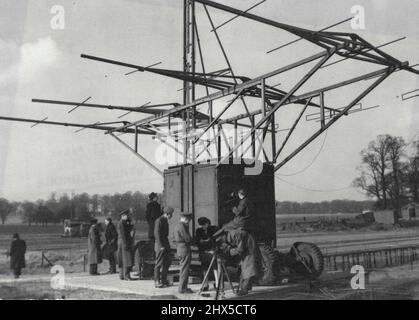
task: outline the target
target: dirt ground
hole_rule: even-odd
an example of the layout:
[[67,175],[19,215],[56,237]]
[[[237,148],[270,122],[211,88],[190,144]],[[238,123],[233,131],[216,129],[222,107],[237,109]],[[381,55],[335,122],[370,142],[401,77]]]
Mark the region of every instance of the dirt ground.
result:
[[[81,250],[61,250],[45,252],[45,255],[52,264],[64,267],[66,273],[73,273],[88,272],[88,264],[85,265],[84,257],[87,251],[83,249]],[[42,251],[30,251],[25,255],[26,266],[23,270],[23,275],[44,275],[50,273],[51,267],[45,259],[42,267]],[[7,275],[12,273],[9,267],[9,258],[5,255],[0,255],[0,275]],[[98,271],[105,274],[109,269],[109,265],[107,260],[105,260],[100,264],[98,266]]]
[[[297,286],[293,285],[287,290],[256,291],[251,295],[240,299],[258,300],[262,299],[267,300],[419,300],[419,263],[412,265],[370,271],[365,284],[365,289],[355,290],[351,288],[350,281],[352,275],[328,274],[322,280],[310,283],[300,282]],[[51,289],[49,277],[43,277],[43,280],[34,280],[27,275],[27,281],[14,281],[0,277],[0,299],[64,299],[87,300],[101,300],[130,299],[142,300],[153,299],[151,295],[143,294],[140,289],[138,294],[108,291],[91,289],[85,286],[77,288],[73,286],[62,290]],[[141,281],[135,281],[134,285],[141,289]]]
[[408,265],[390,268],[371,270],[366,280],[365,289],[357,290],[352,289],[348,280],[326,283],[314,289],[313,294],[304,294],[294,297],[298,299],[316,299],[339,300],[419,300],[419,264],[417,263],[412,266]]

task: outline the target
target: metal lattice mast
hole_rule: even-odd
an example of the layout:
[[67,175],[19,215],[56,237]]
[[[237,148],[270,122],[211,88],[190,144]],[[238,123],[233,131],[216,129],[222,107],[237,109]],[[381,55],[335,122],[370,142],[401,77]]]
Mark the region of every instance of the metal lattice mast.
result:
[[[183,70],[185,74],[190,74],[195,75],[195,63],[196,65],[195,56],[195,0],[184,0],[184,22],[183,26],[184,30],[183,57]],[[196,126],[196,119],[195,115],[196,107],[190,109],[186,109],[183,114],[184,126],[184,142],[183,161],[185,165],[188,161],[188,158],[195,159],[195,149],[188,139],[188,135]],[[183,83],[183,101],[184,105],[191,103],[195,100],[195,83],[185,80]]]

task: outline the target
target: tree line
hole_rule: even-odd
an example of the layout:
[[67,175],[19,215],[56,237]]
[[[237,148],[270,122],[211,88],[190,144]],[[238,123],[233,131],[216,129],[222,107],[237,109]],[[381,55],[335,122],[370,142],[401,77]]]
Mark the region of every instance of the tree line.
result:
[[321,214],[330,213],[334,214],[339,213],[360,213],[365,210],[369,210],[373,209],[374,205],[374,201],[337,200],[332,201],[312,202],[294,202],[290,201],[276,202],[276,214]]
[[62,223],[65,219],[82,220],[88,220],[96,216],[100,216],[105,215],[117,218],[120,212],[126,209],[131,208],[133,212],[133,217],[135,221],[145,220],[145,211],[148,200],[148,196],[138,191],[136,192],[130,192],[100,195],[96,194],[92,195],[85,193],[69,195],[65,193],[60,195],[53,193],[49,196],[47,200],[40,199],[36,201],[12,202],[2,198],[0,200],[0,218],[3,225],[11,214],[15,214],[21,217],[23,222],[29,225],[34,224]]
[[361,165],[358,167],[359,175],[353,182],[354,186],[362,190],[367,196],[376,200],[375,204],[376,208],[383,209],[391,209],[398,210],[406,204],[410,202],[419,202],[419,141],[413,141],[407,144],[402,137],[387,135],[380,135],[373,141],[371,141],[365,149],[361,151]]

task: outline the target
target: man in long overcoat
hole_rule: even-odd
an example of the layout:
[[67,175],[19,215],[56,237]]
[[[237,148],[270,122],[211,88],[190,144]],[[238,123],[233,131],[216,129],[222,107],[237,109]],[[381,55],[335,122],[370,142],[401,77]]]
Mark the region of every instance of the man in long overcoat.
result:
[[160,288],[167,287],[169,284],[167,278],[168,270],[170,266],[172,258],[170,251],[170,244],[168,239],[169,231],[169,225],[168,220],[172,217],[174,209],[170,207],[165,207],[162,215],[155,221],[155,228],[154,232],[155,242],[154,246],[156,258],[156,261],[154,271],[154,276],[155,284],[156,288]]
[[98,275],[98,266],[102,261],[101,242],[102,244],[100,233],[100,227],[96,218],[91,221],[91,226],[89,230],[88,237],[88,255],[89,271],[90,275]]
[[189,232],[189,223],[192,217],[192,213],[182,213],[178,224],[175,231],[175,240],[177,247],[177,254],[180,260],[179,286],[178,290],[180,294],[181,293],[194,293],[191,289],[187,287],[188,284],[189,272],[191,261],[191,245],[193,240]]
[[106,228],[105,231],[105,244],[103,248],[103,257],[108,260],[109,260],[109,273],[112,274],[116,273],[116,257],[115,257],[118,246],[118,234],[116,228],[112,222],[112,218],[106,218],[105,221]]
[[149,239],[154,241],[155,237],[154,236],[154,229],[155,221],[161,216],[162,212],[160,204],[157,202],[158,198],[157,194],[153,192],[149,195],[149,200],[151,201],[147,204],[146,209],[146,218],[148,225],[148,235]]
[[25,262],[26,244],[24,240],[20,239],[19,233],[15,233],[13,236],[11,244],[9,253],[10,255],[10,267],[13,271],[14,274],[14,278],[19,278],[21,274],[21,269],[26,267]]
[[128,220],[129,210],[125,210],[120,213],[121,218],[119,222],[117,227],[118,237],[118,249],[117,253],[118,257],[118,263],[120,270],[120,280],[133,280],[130,276],[131,269],[133,265],[133,240],[131,236],[131,226]]

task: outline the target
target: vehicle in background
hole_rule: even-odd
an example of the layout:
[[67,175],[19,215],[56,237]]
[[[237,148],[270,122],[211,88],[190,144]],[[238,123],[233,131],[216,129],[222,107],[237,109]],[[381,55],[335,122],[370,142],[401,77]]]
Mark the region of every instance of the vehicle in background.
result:
[[66,237],[87,237],[88,235],[90,224],[89,222],[78,220],[73,220],[67,219],[65,220],[64,221],[64,232],[63,236]]

